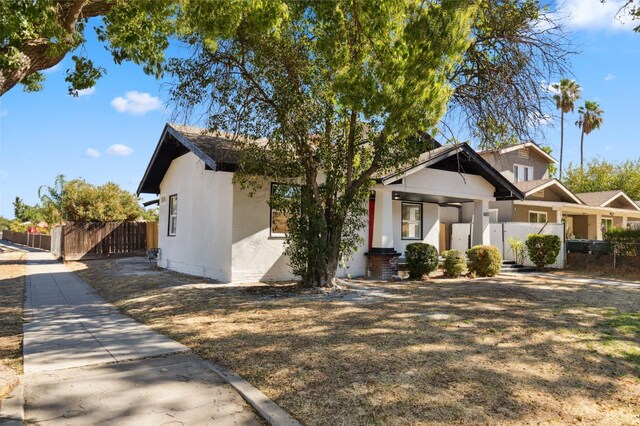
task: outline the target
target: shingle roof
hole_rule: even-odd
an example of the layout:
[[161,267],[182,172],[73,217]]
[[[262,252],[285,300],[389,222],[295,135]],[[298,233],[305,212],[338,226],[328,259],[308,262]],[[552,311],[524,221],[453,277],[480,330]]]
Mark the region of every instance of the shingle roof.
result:
[[224,132],[217,132],[213,133],[205,129],[191,126],[180,125],[169,123],[168,126],[172,128],[178,133],[187,138],[190,142],[201,150],[205,154],[217,163],[237,164],[239,157],[239,152],[236,148],[238,137]]
[[594,192],[582,193],[576,193],[575,195],[583,201],[586,205],[599,207],[604,203],[616,195],[622,192],[621,190],[613,190],[609,191]]
[[551,181],[555,179],[537,179],[539,180],[523,181],[514,183],[515,186],[520,190],[525,193],[530,191]]

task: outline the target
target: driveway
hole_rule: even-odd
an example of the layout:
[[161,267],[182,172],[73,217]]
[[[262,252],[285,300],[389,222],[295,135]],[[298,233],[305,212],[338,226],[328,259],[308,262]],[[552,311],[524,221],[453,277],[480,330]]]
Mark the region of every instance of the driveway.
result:
[[123,315],[97,295],[93,289],[62,264],[55,262],[48,252],[30,252],[28,256],[25,310],[24,343],[25,423],[30,424],[194,424],[245,425],[260,424],[255,414],[238,393],[184,346]]

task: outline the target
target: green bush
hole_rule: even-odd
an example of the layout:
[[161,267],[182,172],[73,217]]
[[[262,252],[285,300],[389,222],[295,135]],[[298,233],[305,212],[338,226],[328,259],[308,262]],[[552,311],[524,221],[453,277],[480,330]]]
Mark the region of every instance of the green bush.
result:
[[438,265],[438,252],[436,248],[430,244],[420,243],[411,243],[406,246],[405,254],[410,278],[413,279],[422,279],[423,275],[436,270]]
[[627,256],[636,256],[640,254],[640,229],[631,229],[613,228],[606,231],[603,237],[606,242],[608,242],[612,250],[615,249],[618,255]]
[[545,265],[554,264],[561,248],[561,239],[556,235],[529,234],[526,242],[526,246],[529,259],[536,265],[537,269],[542,269]]
[[443,253],[444,261],[443,265],[444,267],[444,272],[445,276],[455,278],[466,272],[467,268],[467,261],[465,255],[462,251],[453,249]]
[[499,251],[496,247],[492,246],[479,245],[468,249],[466,253],[469,259],[469,263],[468,267],[471,274],[478,276],[495,276],[500,272],[502,263],[502,257]]

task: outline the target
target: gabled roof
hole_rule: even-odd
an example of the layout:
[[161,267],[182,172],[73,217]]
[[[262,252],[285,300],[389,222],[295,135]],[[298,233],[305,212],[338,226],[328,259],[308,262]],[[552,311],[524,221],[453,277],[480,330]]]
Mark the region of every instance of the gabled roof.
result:
[[137,194],[146,193],[158,194],[160,190],[160,183],[173,160],[182,155],[191,152],[203,161],[207,170],[235,170],[238,161],[239,153],[235,146],[235,141],[232,135],[219,132],[214,134],[208,132],[204,129],[167,123],[164,128],[155,150],[137,190]]
[[558,162],[555,158],[543,151],[541,147],[537,144],[533,142],[525,142],[525,143],[514,145],[499,149],[484,150],[479,152],[481,155],[486,154],[504,154],[526,148],[533,149],[537,153],[544,158],[550,163],[556,163]]
[[578,193],[576,194],[586,205],[598,207],[603,207],[617,199],[621,198],[627,202],[631,210],[636,210],[640,211],[640,206],[637,204],[621,190],[612,190],[610,191],[593,192],[583,193]]
[[498,200],[524,199],[524,195],[518,188],[495,169],[483,158],[467,144],[446,145],[441,146],[421,154],[416,163],[392,172],[382,172],[373,177],[386,185],[426,168],[430,168],[461,173],[480,175],[497,189],[494,195]]
[[528,181],[524,181],[515,183],[515,186],[522,191],[525,195],[527,197],[535,193],[545,189],[551,187],[555,188],[577,204],[583,204],[583,202],[560,182],[554,178],[552,179],[543,179]]

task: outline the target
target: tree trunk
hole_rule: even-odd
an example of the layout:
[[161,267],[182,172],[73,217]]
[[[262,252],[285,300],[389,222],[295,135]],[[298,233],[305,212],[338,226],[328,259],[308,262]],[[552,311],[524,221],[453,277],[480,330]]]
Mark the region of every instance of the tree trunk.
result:
[[564,130],[564,112],[561,108],[561,145],[560,150],[559,171],[559,180],[562,181],[563,161],[563,142],[564,134],[563,136]]
[[580,163],[581,171],[583,171],[583,157],[584,159],[583,152],[583,148],[584,136],[585,132],[584,131],[584,126],[582,129],[581,136],[580,155]]

